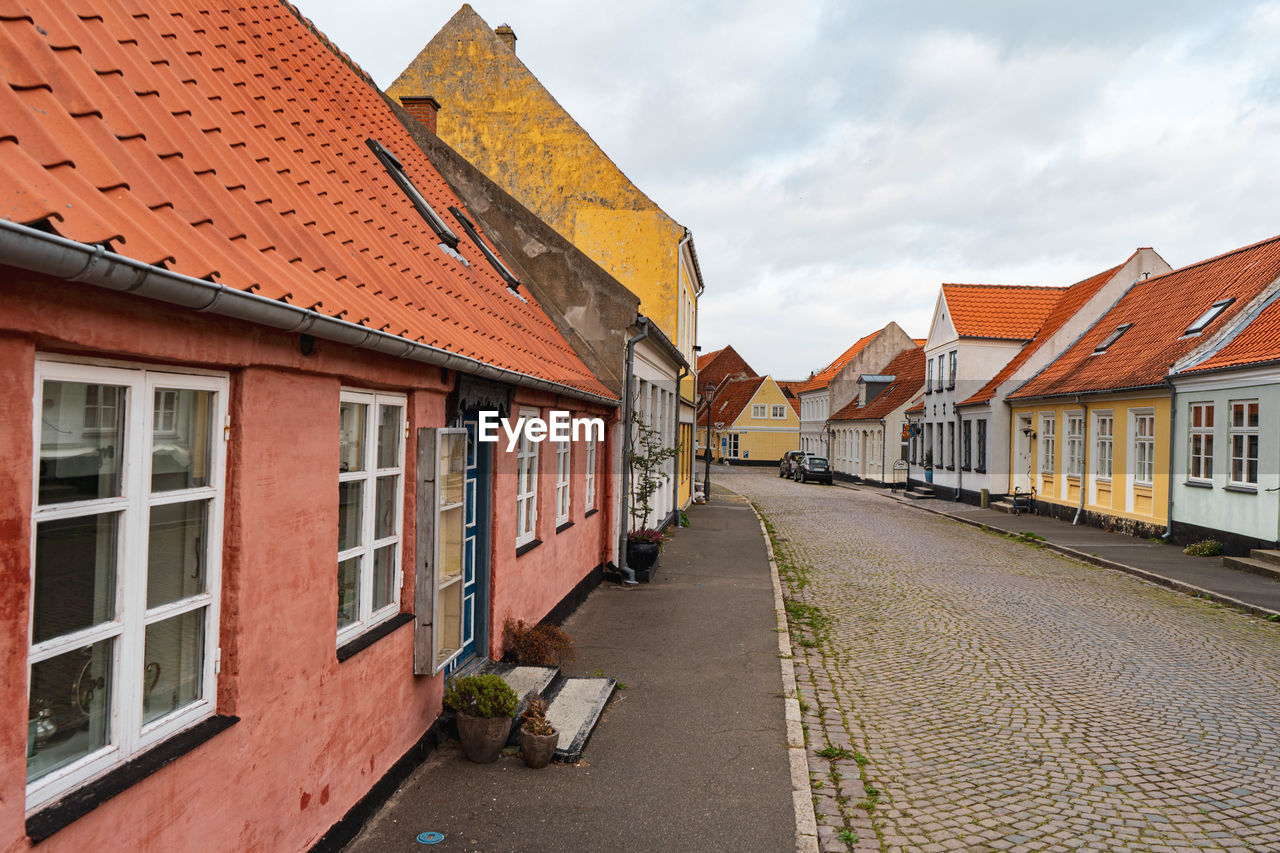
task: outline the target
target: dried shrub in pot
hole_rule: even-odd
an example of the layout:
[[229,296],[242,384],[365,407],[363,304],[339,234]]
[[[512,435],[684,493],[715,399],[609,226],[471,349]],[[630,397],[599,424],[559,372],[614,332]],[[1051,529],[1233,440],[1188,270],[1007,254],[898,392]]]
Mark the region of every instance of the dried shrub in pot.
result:
[[557,626],[549,624],[528,625],[522,620],[513,621],[509,619],[504,623],[503,634],[504,661],[530,666],[560,666],[575,659],[573,638]]

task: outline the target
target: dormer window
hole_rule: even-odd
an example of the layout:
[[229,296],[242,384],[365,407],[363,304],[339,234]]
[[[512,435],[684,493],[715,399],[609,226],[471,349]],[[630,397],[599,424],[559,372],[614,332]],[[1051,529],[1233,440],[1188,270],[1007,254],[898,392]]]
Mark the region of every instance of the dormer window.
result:
[[1094,354],[1105,352],[1111,346],[1126,332],[1133,326],[1132,322],[1120,325],[1100,343],[1095,347]]
[[1217,301],[1198,318],[1194,322],[1184,333],[1184,335],[1191,335],[1198,334],[1212,322],[1230,305],[1235,301],[1233,297]]
[[456,250],[459,238],[432,207],[405,172],[403,165],[398,158],[374,139],[366,139],[366,144],[379,160],[390,175],[438,237],[442,246],[453,256],[461,259]]
[[519,289],[520,281],[480,236],[478,229],[457,207],[450,207],[450,211],[481,251],[490,264],[509,287],[513,290]]

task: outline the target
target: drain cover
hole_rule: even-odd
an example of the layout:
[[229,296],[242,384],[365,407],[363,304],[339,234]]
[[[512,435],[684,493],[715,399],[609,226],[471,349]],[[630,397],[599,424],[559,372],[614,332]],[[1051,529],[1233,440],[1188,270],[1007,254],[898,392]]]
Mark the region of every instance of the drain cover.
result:
[[434,845],[440,843],[445,838],[441,832],[422,832],[416,837],[416,841],[421,844],[428,845]]

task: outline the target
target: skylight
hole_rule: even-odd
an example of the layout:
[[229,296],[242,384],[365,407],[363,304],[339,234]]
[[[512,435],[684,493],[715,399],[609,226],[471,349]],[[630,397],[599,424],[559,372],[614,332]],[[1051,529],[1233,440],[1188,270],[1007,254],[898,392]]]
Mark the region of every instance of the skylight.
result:
[[404,171],[403,165],[395,156],[374,139],[366,139],[366,144],[380,160],[392,178],[407,196],[420,214],[436,234],[444,247],[454,254],[460,239],[436,212]]
[[468,234],[472,241],[477,244],[484,256],[512,290],[517,290],[520,284],[519,280],[480,236],[478,229],[457,207],[450,207],[450,211]]
[[1126,323],[1120,325],[1101,342],[1095,347],[1094,354],[1104,352],[1111,346],[1126,332],[1134,325],[1131,323]]
[[1214,303],[1187,329],[1184,335],[1198,334],[1223,312],[1228,306],[1234,302],[1234,298],[1228,298]]

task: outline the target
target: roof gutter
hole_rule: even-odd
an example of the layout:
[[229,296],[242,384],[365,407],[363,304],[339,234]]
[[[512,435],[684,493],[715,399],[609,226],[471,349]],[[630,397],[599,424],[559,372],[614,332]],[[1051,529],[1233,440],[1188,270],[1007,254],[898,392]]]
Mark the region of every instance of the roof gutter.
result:
[[540,379],[324,314],[221,284],[169,271],[109,251],[102,246],[85,244],[10,221],[0,220],[0,263],[63,280],[86,283],[112,291],[128,293],[188,309],[251,322],[292,333],[307,334],[330,341],[516,385],[616,407],[618,400],[551,381]]

